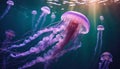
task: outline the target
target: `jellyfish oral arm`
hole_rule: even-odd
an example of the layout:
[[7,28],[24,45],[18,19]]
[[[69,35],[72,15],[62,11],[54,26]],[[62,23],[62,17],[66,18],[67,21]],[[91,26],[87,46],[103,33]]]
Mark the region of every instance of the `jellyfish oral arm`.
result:
[[38,37],[44,33],[52,31],[55,32],[55,29],[56,29],[56,32],[63,29],[65,27],[63,26],[62,25],[61,29],[59,29],[51,27],[52,28],[48,28],[41,30],[40,30],[35,34],[34,35],[29,37],[29,38],[24,40],[23,43],[22,43],[18,45],[13,45],[7,49],[9,49],[16,48],[25,46],[25,45]]
[[72,46],[70,48],[63,50],[58,53],[57,53],[54,57],[50,55],[53,54],[54,51],[53,50],[57,48],[53,47],[53,49],[48,51],[45,55],[44,53],[45,56],[41,57],[37,57],[36,59],[32,61],[27,63],[21,67],[17,69],[24,69],[32,66],[38,63],[43,62],[41,63],[46,63],[48,61],[56,58],[57,60],[60,56],[64,55],[64,54],[69,52],[70,51],[78,49],[80,46],[81,48],[81,43],[80,45]]
[[[32,47],[29,51],[26,51],[27,52],[19,53],[19,54],[11,54],[12,57],[21,57],[21,56],[25,56],[33,53],[38,53],[38,52],[44,51],[49,46],[52,44],[60,40],[59,39],[63,39],[61,37],[64,37],[63,35],[57,34],[57,32],[60,32],[63,29],[63,26],[61,26],[61,28],[58,29],[57,28],[54,28],[55,31],[53,31],[53,33],[50,36],[44,37],[43,40],[39,41],[38,44],[36,45],[36,47]],[[57,34],[56,36],[56,38],[53,38],[55,34]],[[56,29],[56,30],[55,29]]]
[[[69,51],[75,50],[81,47],[81,44],[79,44],[75,46],[70,46],[70,48],[62,50],[53,57],[52,55],[54,51],[53,50],[56,50],[58,48],[54,47],[45,54],[45,53],[43,57],[37,57],[36,59],[30,62],[27,63],[18,69],[24,69],[32,66],[40,62],[46,63],[48,61],[52,59],[55,59],[55,58],[58,59],[60,56],[64,55],[65,53],[68,53]],[[76,40],[75,40],[76,41]],[[78,41],[77,42],[78,42]],[[75,42],[76,43],[76,42]]]
[[[53,35],[49,37],[45,37],[50,39],[46,39],[46,42],[45,40],[45,39],[44,39],[37,44],[36,47],[34,47],[30,48],[30,50],[22,53],[16,54],[12,54],[11,52],[10,56],[13,57],[17,57],[15,58],[20,57],[26,56],[33,53],[41,53],[39,52],[43,51],[52,44],[58,41],[58,39],[62,38],[59,36],[61,35],[57,35],[57,37],[53,39]],[[41,44],[42,44],[42,45],[41,46]]]

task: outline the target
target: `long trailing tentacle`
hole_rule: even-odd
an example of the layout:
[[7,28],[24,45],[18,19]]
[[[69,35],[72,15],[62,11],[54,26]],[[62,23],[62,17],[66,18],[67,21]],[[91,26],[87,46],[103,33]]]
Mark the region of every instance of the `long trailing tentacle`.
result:
[[[38,42],[38,44],[35,47],[30,48],[30,50],[22,53],[19,53],[19,54],[11,54],[12,57],[20,57],[20,56],[25,56],[33,53],[38,53],[45,50],[48,47],[52,44],[60,40],[59,39],[61,39],[61,37],[63,35],[57,34],[59,32],[63,29],[63,27],[60,28],[58,29],[58,28],[54,28],[55,31],[53,31],[53,33],[49,36],[43,38],[44,39]],[[56,35],[56,38],[54,38],[54,35]],[[57,35],[56,34],[57,34]],[[54,39],[53,38],[54,38]]]
[[[28,39],[25,39],[23,42],[17,45],[12,45],[12,46],[8,47],[8,49],[19,48],[19,47],[22,47],[39,37],[40,35],[42,35],[43,33],[47,33],[47,32],[57,32],[57,31],[60,31],[63,30],[66,27],[64,26],[62,21],[58,22],[58,24],[52,27],[47,26],[45,29],[40,30],[38,32],[33,35],[28,37]],[[59,26],[57,25],[60,24]],[[60,24],[61,23],[61,24]]]
[[[49,50],[48,53],[44,54],[44,56],[42,57],[38,57],[34,60],[30,62],[26,63],[26,64],[19,68],[17,69],[24,69],[32,66],[40,62],[42,62],[46,64],[46,61],[49,65],[49,61],[53,60],[51,59],[58,58],[68,52],[74,50],[79,49],[77,48],[81,47],[81,43],[80,45],[74,46],[76,47],[72,46],[70,48],[62,50],[62,51],[55,56],[53,57],[55,58],[53,58],[51,54],[53,54],[53,50],[57,48],[53,47],[53,49]],[[46,65],[45,64],[45,66],[46,66]]]
[[32,36],[31,36],[27,39],[24,40],[23,43],[22,43],[18,45],[13,45],[10,47],[7,48],[9,49],[16,48],[25,46],[26,44],[39,37],[41,34],[52,31],[55,29],[53,28],[47,28],[42,30],[41,30],[37,32],[37,33]]
[[53,39],[54,35],[52,34],[48,37],[46,37],[35,46],[37,47],[31,47],[30,50],[22,53],[16,54],[12,53],[14,54],[9,54],[13,57],[21,57],[34,53],[41,53],[39,52],[43,51],[51,45],[56,42],[58,42],[58,40],[60,37],[60,35],[57,35],[56,38]]

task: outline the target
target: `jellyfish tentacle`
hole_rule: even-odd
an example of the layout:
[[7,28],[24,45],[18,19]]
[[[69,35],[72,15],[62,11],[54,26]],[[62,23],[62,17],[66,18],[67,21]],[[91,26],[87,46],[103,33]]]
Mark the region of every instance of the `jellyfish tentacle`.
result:
[[43,13],[39,16],[39,20],[38,18],[36,25],[35,23],[35,28],[36,30],[41,20],[44,15],[44,13]]
[[32,61],[27,63],[21,67],[17,68],[20,69],[25,69],[34,65],[40,62],[45,62],[45,59],[42,57],[38,57],[34,60],[32,60]]
[[[48,51],[49,52],[43,55],[45,56],[41,57],[38,57],[34,60],[30,62],[27,63],[18,69],[24,69],[32,66],[40,62],[46,63],[47,62],[48,62],[53,59],[52,55],[50,54],[53,54],[53,49],[52,49]],[[73,46],[65,50],[63,50],[55,56],[54,57],[54,58],[58,58],[68,52],[74,50],[78,49],[81,45],[79,46],[73,47]],[[57,49],[55,47],[52,48]]]
[[[54,47],[53,46],[51,50],[50,50],[46,53],[45,53],[43,57],[38,57],[34,60],[30,62],[27,63],[18,69],[24,69],[32,66],[36,64],[36,63],[49,61],[50,60],[52,59],[51,56],[52,58],[51,54],[52,54],[54,49],[57,49]],[[56,40],[58,41],[58,39],[59,37],[59,39],[60,41],[60,36],[58,35],[58,38],[55,39]],[[62,41],[62,38],[61,39]]]
[[74,46],[76,47],[72,46],[69,48],[61,51],[59,55],[55,56],[58,57],[59,57],[70,51],[75,50],[81,47],[81,43],[80,45]]
[[40,29],[41,29],[46,20],[46,16],[48,15],[44,15],[43,18],[43,20],[40,25]]
[[96,56],[98,47],[99,39],[100,32],[97,32],[97,40],[95,48],[95,51],[94,56],[95,54]]
[[57,28],[52,28],[54,27],[50,28],[47,28],[39,31],[35,34],[34,35],[29,37],[29,38],[24,40],[23,43],[22,43],[18,45],[13,45],[7,49],[9,49],[16,48],[25,46],[26,44],[31,42],[33,40],[40,36],[41,34],[52,31]]
[[[11,54],[12,57],[17,57],[24,56],[34,53],[38,53],[39,51],[39,54],[42,50],[43,51],[52,44],[58,41],[58,39],[61,39],[59,38],[63,39],[61,38],[62,35],[56,33],[62,31],[60,30],[56,30],[56,32],[55,32],[49,36],[45,37],[40,41],[38,43],[35,47],[30,48],[30,50],[22,53],[16,54]],[[53,38],[55,34],[58,34],[55,36],[57,37],[53,39]]]
[[6,8],[4,13],[1,15],[0,20],[3,19],[6,14],[7,14],[11,7],[10,6],[6,6],[8,7]]
[[78,23],[77,23],[73,21],[71,21],[69,25],[67,27],[65,32],[66,32],[65,38],[62,40],[57,44],[55,45],[58,46],[58,50],[55,51],[53,55],[53,56],[57,54],[58,52],[62,50],[65,45],[71,40],[69,39],[72,39],[76,33],[76,31],[78,27]]

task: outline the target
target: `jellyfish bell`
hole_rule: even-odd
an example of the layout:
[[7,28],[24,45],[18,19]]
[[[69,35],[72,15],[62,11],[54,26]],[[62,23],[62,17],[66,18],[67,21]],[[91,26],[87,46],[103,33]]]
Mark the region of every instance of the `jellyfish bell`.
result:
[[104,60],[111,62],[112,62],[112,57],[111,53],[107,52],[104,52],[101,56],[100,60],[102,61],[106,61]]
[[8,0],[6,3],[11,6],[15,5],[13,4],[15,3],[11,0]]
[[104,17],[102,16],[100,16],[100,20],[103,21],[104,19]]
[[6,32],[5,30],[5,34],[11,37],[15,37],[15,32],[11,30],[7,30]]
[[89,21],[86,16],[79,12],[73,11],[67,11],[69,12],[65,12],[61,17],[61,20],[65,22],[67,24],[69,24],[71,20],[72,21],[77,21],[74,23],[78,23],[79,27],[80,25],[79,29],[79,33],[82,34],[87,34],[89,31],[90,26]]
[[40,9],[46,14],[50,14],[50,8],[46,6],[44,6]]
[[15,36],[15,32],[11,30],[6,30],[8,31],[5,31],[6,38],[12,40]]
[[35,11],[34,9],[32,12],[33,15],[36,15],[37,13],[36,9]]
[[104,30],[104,26],[102,25],[98,25],[97,28],[98,31],[103,31]]
[[54,11],[51,15],[51,18],[56,18]]

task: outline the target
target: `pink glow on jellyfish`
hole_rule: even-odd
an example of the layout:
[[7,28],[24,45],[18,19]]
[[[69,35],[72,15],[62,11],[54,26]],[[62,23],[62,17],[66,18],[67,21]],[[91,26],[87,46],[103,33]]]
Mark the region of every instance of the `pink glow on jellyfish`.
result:
[[98,25],[97,28],[98,31],[103,31],[104,30],[104,26],[102,25]]
[[41,8],[41,11],[46,14],[50,14],[50,10],[49,7],[45,6]]
[[6,3],[11,6],[15,5],[13,4],[15,3],[11,0],[8,0]]
[[4,18],[4,17],[9,11],[12,5],[13,7],[14,3],[12,0],[9,0],[6,2],[8,5],[3,14],[0,16],[0,20]]
[[[32,54],[40,53],[46,51],[47,51],[48,47],[51,47],[51,49],[49,49],[47,53],[45,53],[42,55],[38,57],[34,60],[31,60],[33,61],[27,63],[18,69],[24,69],[28,67],[30,67],[36,64],[37,63],[41,62],[46,63],[49,64],[49,61],[51,61],[58,58],[68,52],[72,50],[75,50],[79,48],[80,46],[81,48],[81,43],[78,41],[80,41],[79,36],[82,34],[87,34],[89,31],[90,25],[88,20],[86,16],[81,13],[74,11],[67,11],[69,12],[65,12],[61,17],[61,19],[60,23],[58,23],[59,25],[52,26],[48,28],[47,27],[44,29],[40,30],[35,34],[34,35],[29,37],[29,39],[27,39],[22,43],[18,45],[14,45],[10,48],[21,47],[25,45],[38,37],[39,36],[43,34],[43,33],[45,34],[49,32],[50,33],[52,33],[49,36],[43,37],[44,38],[37,43],[39,44],[37,44],[33,47],[31,47],[28,51],[17,54],[12,54],[11,52],[11,56],[15,58],[26,56]],[[71,43],[72,40],[72,42],[71,46],[69,46],[66,50],[65,46],[66,47],[68,43]],[[46,64],[45,64],[45,68],[46,68]]]
[[65,45],[72,39],[76,37],[79,33],[83,34],[87,34],[89,31],[89,25],[90,27],[88,19],[86,18],[87,17],[82,14],[77,12],[71,11],[68,12],[64,13],[61,18],[66,24],[66,26],[65,30],[66,34],[63,40],[62,40],[57,44],[58,50],[55,51],[53,55],[53,56],[57,54],[60,50],[62,50]]
[[[67,22],[69,20],[70,22],[71,19],[76,21],[80,24],[82,24],[80,26],[82,27],[79,29],[79,33],[83,34],[87,34],[89,31],[90,25],[88,20],[86,16],[81,13],[72,11],[70,11],[65,13],[64,13],[61,18],[62,20]],[[73,17],[73,15],[74,15],[74,16]]]

